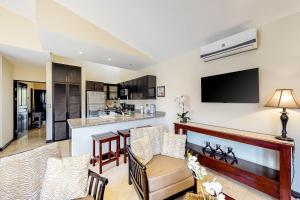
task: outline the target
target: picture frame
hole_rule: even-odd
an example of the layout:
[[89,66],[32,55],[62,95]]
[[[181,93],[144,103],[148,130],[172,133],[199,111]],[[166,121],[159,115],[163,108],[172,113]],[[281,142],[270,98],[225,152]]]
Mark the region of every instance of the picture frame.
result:
[[165,86],[158,86],[157,89],[157,97],[165,97]]

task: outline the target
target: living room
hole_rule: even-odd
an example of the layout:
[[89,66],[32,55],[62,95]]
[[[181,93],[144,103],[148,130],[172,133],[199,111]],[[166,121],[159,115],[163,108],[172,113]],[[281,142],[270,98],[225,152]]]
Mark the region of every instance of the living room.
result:
[[[185,148],[194,155],[198,155],[200,165],[206,167],[209,182],[214,179],[223,186],[222,193],[229,199],[300,199],[300,176],[297,170],[300,166],[300,153],[296,147],[300,141],[299,131],[300,75],[300,2],[296,0],[225,2],[188,1],[144,2],[129,1],[124,2],[48,0],[42,1],[27,0],[19,4],[15,1],[0,1],[1,25],[5,31],[0,32],[1,77],[0,108],[0,166],[6,166],[8,158],[15,154],[32,150],[58,144],[63,155],[75,158],[88,154],[92,155],[91,164],[87,167],[97,174],[108,179],[108,184],[103,188],[104,199],[163,199],[168,197],[172,199],[193,199],[187,195],[192,191],[175,195],[155,196],[150,186],[152,182],[148,180],[150,190],[148,196],[143,193],[135,181],[138,176],[131,176],[132,185],[128,184],[128,174],[132,170],[125,160],[135,164],[133,139],[141,126],[144,134],[162,124],[169,133],[187,133]],[[21,140],[14,138],[13,101],[13,80],[24,81],[42,82],[46,84],[46,115],[45,134],[39,138]],[[223,89],[222,97],[235,93],[239,97],[235,100],[205,99],[204,78],[216,78],[223,75],[219,85]],[[56,66],[79,67],[81,72],[79,81],[55,81]],[[94,116],[89,118],[89,92],[99,92],[106,96],[105,107]],[[229,164],[214,154],[206,157],[217,157],[215,162],[199,156],[203,154],[187,144],[206,146],[214,153],[219,146],[223,155],[227,155],[229,160],[236,157],[237,163]],[[63,103],[55,87],[63,84],[71,91],[71,86],[81,95],[70,95],[74,100],[66,110],[59,106]],[[239,45],[251,41],[249,47],[243,46],[244,50],[232,50],[231,56],[220,47],[222,57],[216,54],[213,44],[226,45],[228,41]],[[246,79],[241,78],[236,86],[226,90],[222,81],[236,77],[249,70],[255,70],[254,78],[246,83]],[[99,168],[102,161],[99,156],[102,139],[96,135],[111,132],[119,136],[106,138],[103,144],[103,159],[112,161]],[[16,191],[9,188],[10,183],[0,181],[0,193],[4,194],[5,190]],[[217,95],[216,84],[209,84],[209,94]],[[255,170],[240,170],[244,160]],[[205,58],[207,53],[202,53],[209,48],[215,59]],[[200,185],[198,180],[197,199],[206,199],[201,196]],[[109,148],[108,141],[114,154],[115,160],[110,158]],[[108,87],[118,87],[117,97],[113,89],[109,92]],[[176,152],[180,145],[173,144],[172,151]],[[149,84],[141,86],[137,83],[144,80]],[[155,76],[154,88],[149,82]],[[118,115],[116,109],[126,106]],[[226,154],[230,148],[233,153],[233,157]],[[283,152],[284,145],[289,145],[289,150]],[[27,196],[19,197],[13,196],[20,199],[31,199]],[[93,89],[86,89],[92,81]],[[281,106],[282,101],[286,101],[289,105]],[[1,168],[1,175],[5,174],[5,168]],[[74,117],[64,117],[71,112]],[[130,134],[122,131],[133,129]],[[45,169],[47,158],[42,161]],[[58,120],[58,116],[63,116],[63,120]],[[274,137],[282,135],[281,140]],[[142,170],[137,163],[136,169]],[[294,141],[285,141],[291,137]],[[97,83],[101,89],[96,90]],[[241,97],[249,95],[246,100]],[[104,112],[109,114],[103,118]],[[269,178],[273,172],[275,177]],[[137,87],[133,86],[135,79]]]

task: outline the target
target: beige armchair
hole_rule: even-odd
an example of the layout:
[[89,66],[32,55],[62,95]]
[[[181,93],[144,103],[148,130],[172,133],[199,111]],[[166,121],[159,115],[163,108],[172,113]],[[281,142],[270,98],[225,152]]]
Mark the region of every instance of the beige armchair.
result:
[[144,165],[138,160],[132,152],[130,147],[127,146],[128,155],[129,159],[129,184],[133,184],[135,188],[140,199],[149,200],[160,200],[172,197],[171,200],[175,196],[192,189],[195,193],[196,187],[196,183],[193,177],[191,170],[188,169],[186,160],[179,159],[161,155],[155,155],[150,162]]

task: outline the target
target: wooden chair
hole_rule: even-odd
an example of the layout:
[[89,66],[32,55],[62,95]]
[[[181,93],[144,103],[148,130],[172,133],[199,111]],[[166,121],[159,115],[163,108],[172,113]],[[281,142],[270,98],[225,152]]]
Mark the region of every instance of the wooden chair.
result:
[[[166,166],[163,165],[167,164],[170,160],[170,162],[177,162],[182,165],[182,159],[177,159],[159,155],[154,157],[146,166],[141,163],[135,156],[132,152],[130,146],[127,146],[128,157],[128,161],[129,185],[133,184],[136,191],[140,199],[146,200],[169,199],[174,199],[184,194],[185,192],[190,191],[196,192],[196,181],[192,175],[192,173],[186,178],[182,179],[182,176],[176,176],[176,174],[185,174],[190,173],[185,170],[180,169],[174,173],[174,167],[171,171],[175,176],[172,184],[167,186],[162,187],[153,191],[153,185],[157,184],[158,177],[154,177],[154,181],[156,178],[156,183],[151,179],[153,175],[152,173],[148,178],[148,173],[151,172],[151,169],[148,171],[148,167],[151,168],[157,168],[153,171],[156,171],[160,167],[165,169],[161,170],[166,172],[166,175],[171,174],[166,171]],[[162,179],[166,181],[163,176],[160,175],[160,180]],[[161,163],[162,160],[164,160],[164,163]],[[168,180],[170,177],[168,175]],[[156,162],[155,164],[152,162]]]
[[96,200],[103,200],[104,196],[104,194],[105,188],[108,183],[108,179],[100,176],[99,174],[95,173],[90,170],[89,171],[89,182],[88,191],[88,195],[91,196]]

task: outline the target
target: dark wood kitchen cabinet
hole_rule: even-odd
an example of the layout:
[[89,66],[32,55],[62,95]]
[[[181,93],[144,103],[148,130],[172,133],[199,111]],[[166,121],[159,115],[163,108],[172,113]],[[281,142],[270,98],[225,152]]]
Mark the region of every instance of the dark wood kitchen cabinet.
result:
[[86,82],[86,91],[96,91],[103,92],[104,90],[104,84],[103,82],[87,81]]
[[86,81],[86,91],[94,91],[95,90],[95,86],[94,81]]
[[52,140],[57,141],[67,139],[69,139],[69,129],[67,121],[68,119],[79,118],[81,117],[81,67],[72,66],[58,63],[52,63],[53,97],[53,135]]
[[104,90],[104,83],[102,82],[95,82],[95,91],[98,91],[103,92]]
[[119,89],[118,84],[111,84],[105,83],[107,84],[104,84],[106,89],[105,92],[106,92],[106,96],[108,100],[117,100],[119,97]]
[[120,83],[119,86],[119,95],[121,99],[126,99],[128,97],[127,96],[122,96],[122,90],[127,89],[128,89],[128,96],[129,99],[137,100],[144,99],[156,99],[156,76],[146,75],[147,76],[140,77],[135,79]]
[[60,83],[68,83],[81,84],[81,68],[58,63],[53,63],[52,68],[53,66],[53,82]]

